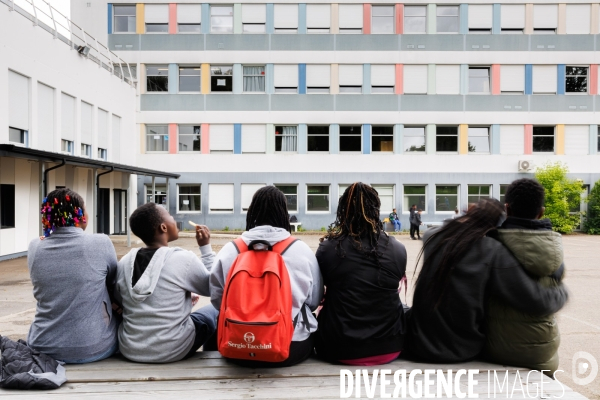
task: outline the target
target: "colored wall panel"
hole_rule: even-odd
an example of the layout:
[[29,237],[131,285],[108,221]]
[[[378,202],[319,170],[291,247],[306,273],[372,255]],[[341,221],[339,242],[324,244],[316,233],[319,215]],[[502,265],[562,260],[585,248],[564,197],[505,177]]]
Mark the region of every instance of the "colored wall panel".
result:
[[330,139],[329,144],[330,154],[339,154],[339,124],[334,124],[330,125],[329,133]]
[[590,126],[590,154],[594,155],[598,154],[598,126],[597,124],[593,124],[591,125]]
[[362,93],[365,94],[370,94],[371,92],[371,65],[369,64],[364,64],[363,67],[363,82]]
[[333,94],[339,94],[339,65],[337,64],[331,64],[330,71],[331,75],[330,80],[330,93]]
[[396,77],[395,78],[395,94],[403,94],[403,64],[396,64],[395,69],[395,73]]
[[565,93],[565,78],[566,68],[565,64],[558,64],[557,67],[557,94],[562,95],[566,94]]
[[396,124],[394,127],[393,146],[395,147],[393,148],[394,154],[402,154],[403,150],[403,133],[404,125],[402,124]]
[[490,142],[491,146],[490,151],[491,154],[500,154],[500,125],[498,124],[494,124],[491,126],[490,137]]
[[599,11],[600,5],[597,3],[592,3],[591,6],[591,28],[590,33],[593,34],[598,34],[599,32]]
[[530,64],[526,64],[525,67],[525,94],[527,95],[532,95],[533,79],[532,75],[533,69],[531,64]]
[[331,20],[330,33],[333,34],[338,34],[339,32],[339,8],[338,4],[331,4]]
[[493,95],[499,95],[500,93],[500,66],[499,64],[495,64],[491,66],[491,78],[492,82],[491,93]]
[[240,124],[234,124],[234,149],[233,153],[236,154],[241,154],[242,144],[242,125]]
[[468,32],[468,4],[460,4],[459,11],[459,33],[462,34],[467,34]]
[[363,34],[371,34],[371,4],[363,4]]
[[168,126],[169,144],[169,154],[177,154],[178,150],[178,129],[177,124],[169,124]]
[[464,95],[468,94],[468,65],[466,64],[461,64],[460,73],[460,94]]
[[243,73],[242,64],[233,64],[233,94],[241,94],[243,91]]
[[436,65],[434,64],[428,64],[427,90],[427,94],[430,95],[436,94]]
[[396,4],[395,9],[395,33],[398,34],[403,34],[403,27],[404,9],[404,5],[402,4]]
[[145,33],[145,21],[144,4],[136,4],[136,32],[137,34],[141,34]]
[[176,34],[177,32],[177,4],[173,3],[172,3],[170,4],[169,5],[169,25],[168,30],[169,34]]
[[112,34],[113,29],[112,24],[113,26],[113,5],[112,3],[108,3],[107,6],[107,12],[108,34]]
[[427,34],[435,34],[436,32],[436,11],[437,9],[436,4],[428,4],[427,7]]
[[464,155],[464,154],[468,154],[468,125],[464,124],[460,124],[462,125],[459,125],[459,154]]
[[436,125],[432,124],[428,124],[430,125],[426,125],[426,131],[425,129],[426,139],[426,154],[435,154],[436,152]]
[[266,34],[270,34],[274,33],[274,4],[272,3],[268,3],[270,4],[266,4]]
[[233,7],[233,33],[236,34],[241,34],[242,32],[242,5],[240,4],[234,4]]
[[557,34],[566,34],[566,4],[558,4],[558,19]]
[[298,34],[306,34],[307,32],[307,17],[306,4],[302,3],[303,4],[298,4]]
[[169,64],[168,67],[168,93],[171,94],[175,94],[179,92],[179,69],[178,64]]
[[589,94],[592,95],[597,95],[598,93],[598,65],[592,64],[591,66],[590,64],[589,81]]
[[298,127],[298,153],[301,154],[307,154],[307,124],[299,124]]
[[203,3],[201,6],[201,29],[202,33],[206,34],[210,33],[210,5],[207,3]]
[[273,94],[274,92],[274,64],[266,64],[266,87],[265,89],[267,94]]
[[524,154],[529,155],[533,154],[532,153],[533,143],[533,125],[529,124],[526,124],[525,126],[524,133],[525,137],[524,144],[525,142],[524,148]]
[[364,124],[362,128],[362,142],[363,154],[371,154],[371,125],[369,124]]
[[266,154],[274,154],[275,152],[275,125],[273,124],[266,124]]
[[555,141],[555,154],[560,155],[564,155],[565,153],[565,129],[564,124],[558,124],[557,126],[556,124]]
[[500,34],[501,32],[501,4],[493,4],[492,34]]
[[206,94],[210,93],[210,65],[208,64],[202,64],[201,67],[201,92],[202,94]]
[[527,34],[532,34],[533,32],[533,4],[525,4],[525,26],[524,33]]
[[299,64],[298,67],[299,68],[298,73],[298,81],[299,79],[298,86],[298,93],[301,94],[306,94],[307,92],[306,70],[306,64]]
[[209,124],[201,124],[201,153],[204,154],[210,154],[210,128]]

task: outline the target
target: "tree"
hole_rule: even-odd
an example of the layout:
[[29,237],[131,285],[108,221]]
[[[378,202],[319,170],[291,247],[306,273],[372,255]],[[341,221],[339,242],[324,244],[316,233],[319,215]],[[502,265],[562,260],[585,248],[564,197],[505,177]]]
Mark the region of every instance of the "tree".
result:
[[586,233],[596,235],[600,234],[600,179],[594,185],[588,197],[588,209],[586,217],[587,217],[584,225],[584,229]]
[[581,212],[571,212],[571,210],[579,209],[583,188],[581,182],[567,178],[568,168],[560,162],[555,163],[549,163],[544,166],[537,169],[535,177],[545,189],[545,216],[551,220],[554,230],[561,233],[570,233],[580,224]]

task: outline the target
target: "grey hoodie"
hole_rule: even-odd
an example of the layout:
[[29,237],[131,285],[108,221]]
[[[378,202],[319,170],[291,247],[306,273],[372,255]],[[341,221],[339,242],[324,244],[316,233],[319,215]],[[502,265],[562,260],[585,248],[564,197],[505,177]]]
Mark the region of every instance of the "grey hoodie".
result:
[[[282,255],[289,274],[292,292],[292,320],[297,315],[304,303],[311,311],[316,310],[323,296],[323,283],[317,260],[312,250],[303,241],[297,241]],[[224,246],[218,254],[211,271],[210,284],[211,302],[216,309],[220,310],[224,284],[230,268],[239,253],[231,242]],[[246,244],[254,240],[266,240],[272,245],[288,238],[291,234],[284,229],[270,226],[259,226],[243,233],[242,238]],[[304,321],[302,317],[299,317],[292,341],[305,341],[311,333],[317,331],[317,322],[312,313],[307,312],[308,321]]]
[[192,252],[176,247],[163,247],[158,249],[136,285],[132,287],[133,266],[139,248],[133,249],[119,261],[117,269],[116,297],[123,304],[123,321],[119,327],[119,349],[124,356],[133,361],[151,363],[171,362],[181,360],[192,348],[195,337],[195,327],[189,316],[192,309],[191,292],[206,296],[210,296],[209,287],[209,274],[215,255],[209,244],[200,248],[202,261]]

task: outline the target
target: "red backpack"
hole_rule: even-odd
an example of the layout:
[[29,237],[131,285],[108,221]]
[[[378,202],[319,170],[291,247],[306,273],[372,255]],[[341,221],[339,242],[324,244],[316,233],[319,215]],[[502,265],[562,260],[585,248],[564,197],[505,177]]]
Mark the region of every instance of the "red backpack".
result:
[[[292,236],[272,246],[266,241],[261,240],[251,241],[248,246],[241,238],[232,241],[239,253],[228,273],[224,289],[218,322],[218,349],[223,356],[228,358],[275,362],[285,361],[288,357],[295,325],[292,321],[292,294],[289,276],[282,255],[297,239]],[[255,244],[262,244],[268,246],[268,251],[253,249]]]

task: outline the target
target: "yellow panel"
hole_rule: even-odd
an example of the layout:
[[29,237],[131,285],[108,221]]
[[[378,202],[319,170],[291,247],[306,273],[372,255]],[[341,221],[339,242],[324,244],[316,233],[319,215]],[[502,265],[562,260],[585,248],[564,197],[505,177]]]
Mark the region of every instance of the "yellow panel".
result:
[[210,92],[210,65],[208,64],[202,64],[201,67],[201,93],[204,94],[209,94]]
[[564,126],[565,125],[561,124],[556,126],[555,141],[555,153],[558,155],[564,155],[565,153],[565,139]]
[[145,21],[144,4],[136,4],[136,33],[139,34],[144,34],[145,32]]
[[459,126],[459,154],[468,154],[468,125],[462,124],[460,125]]

